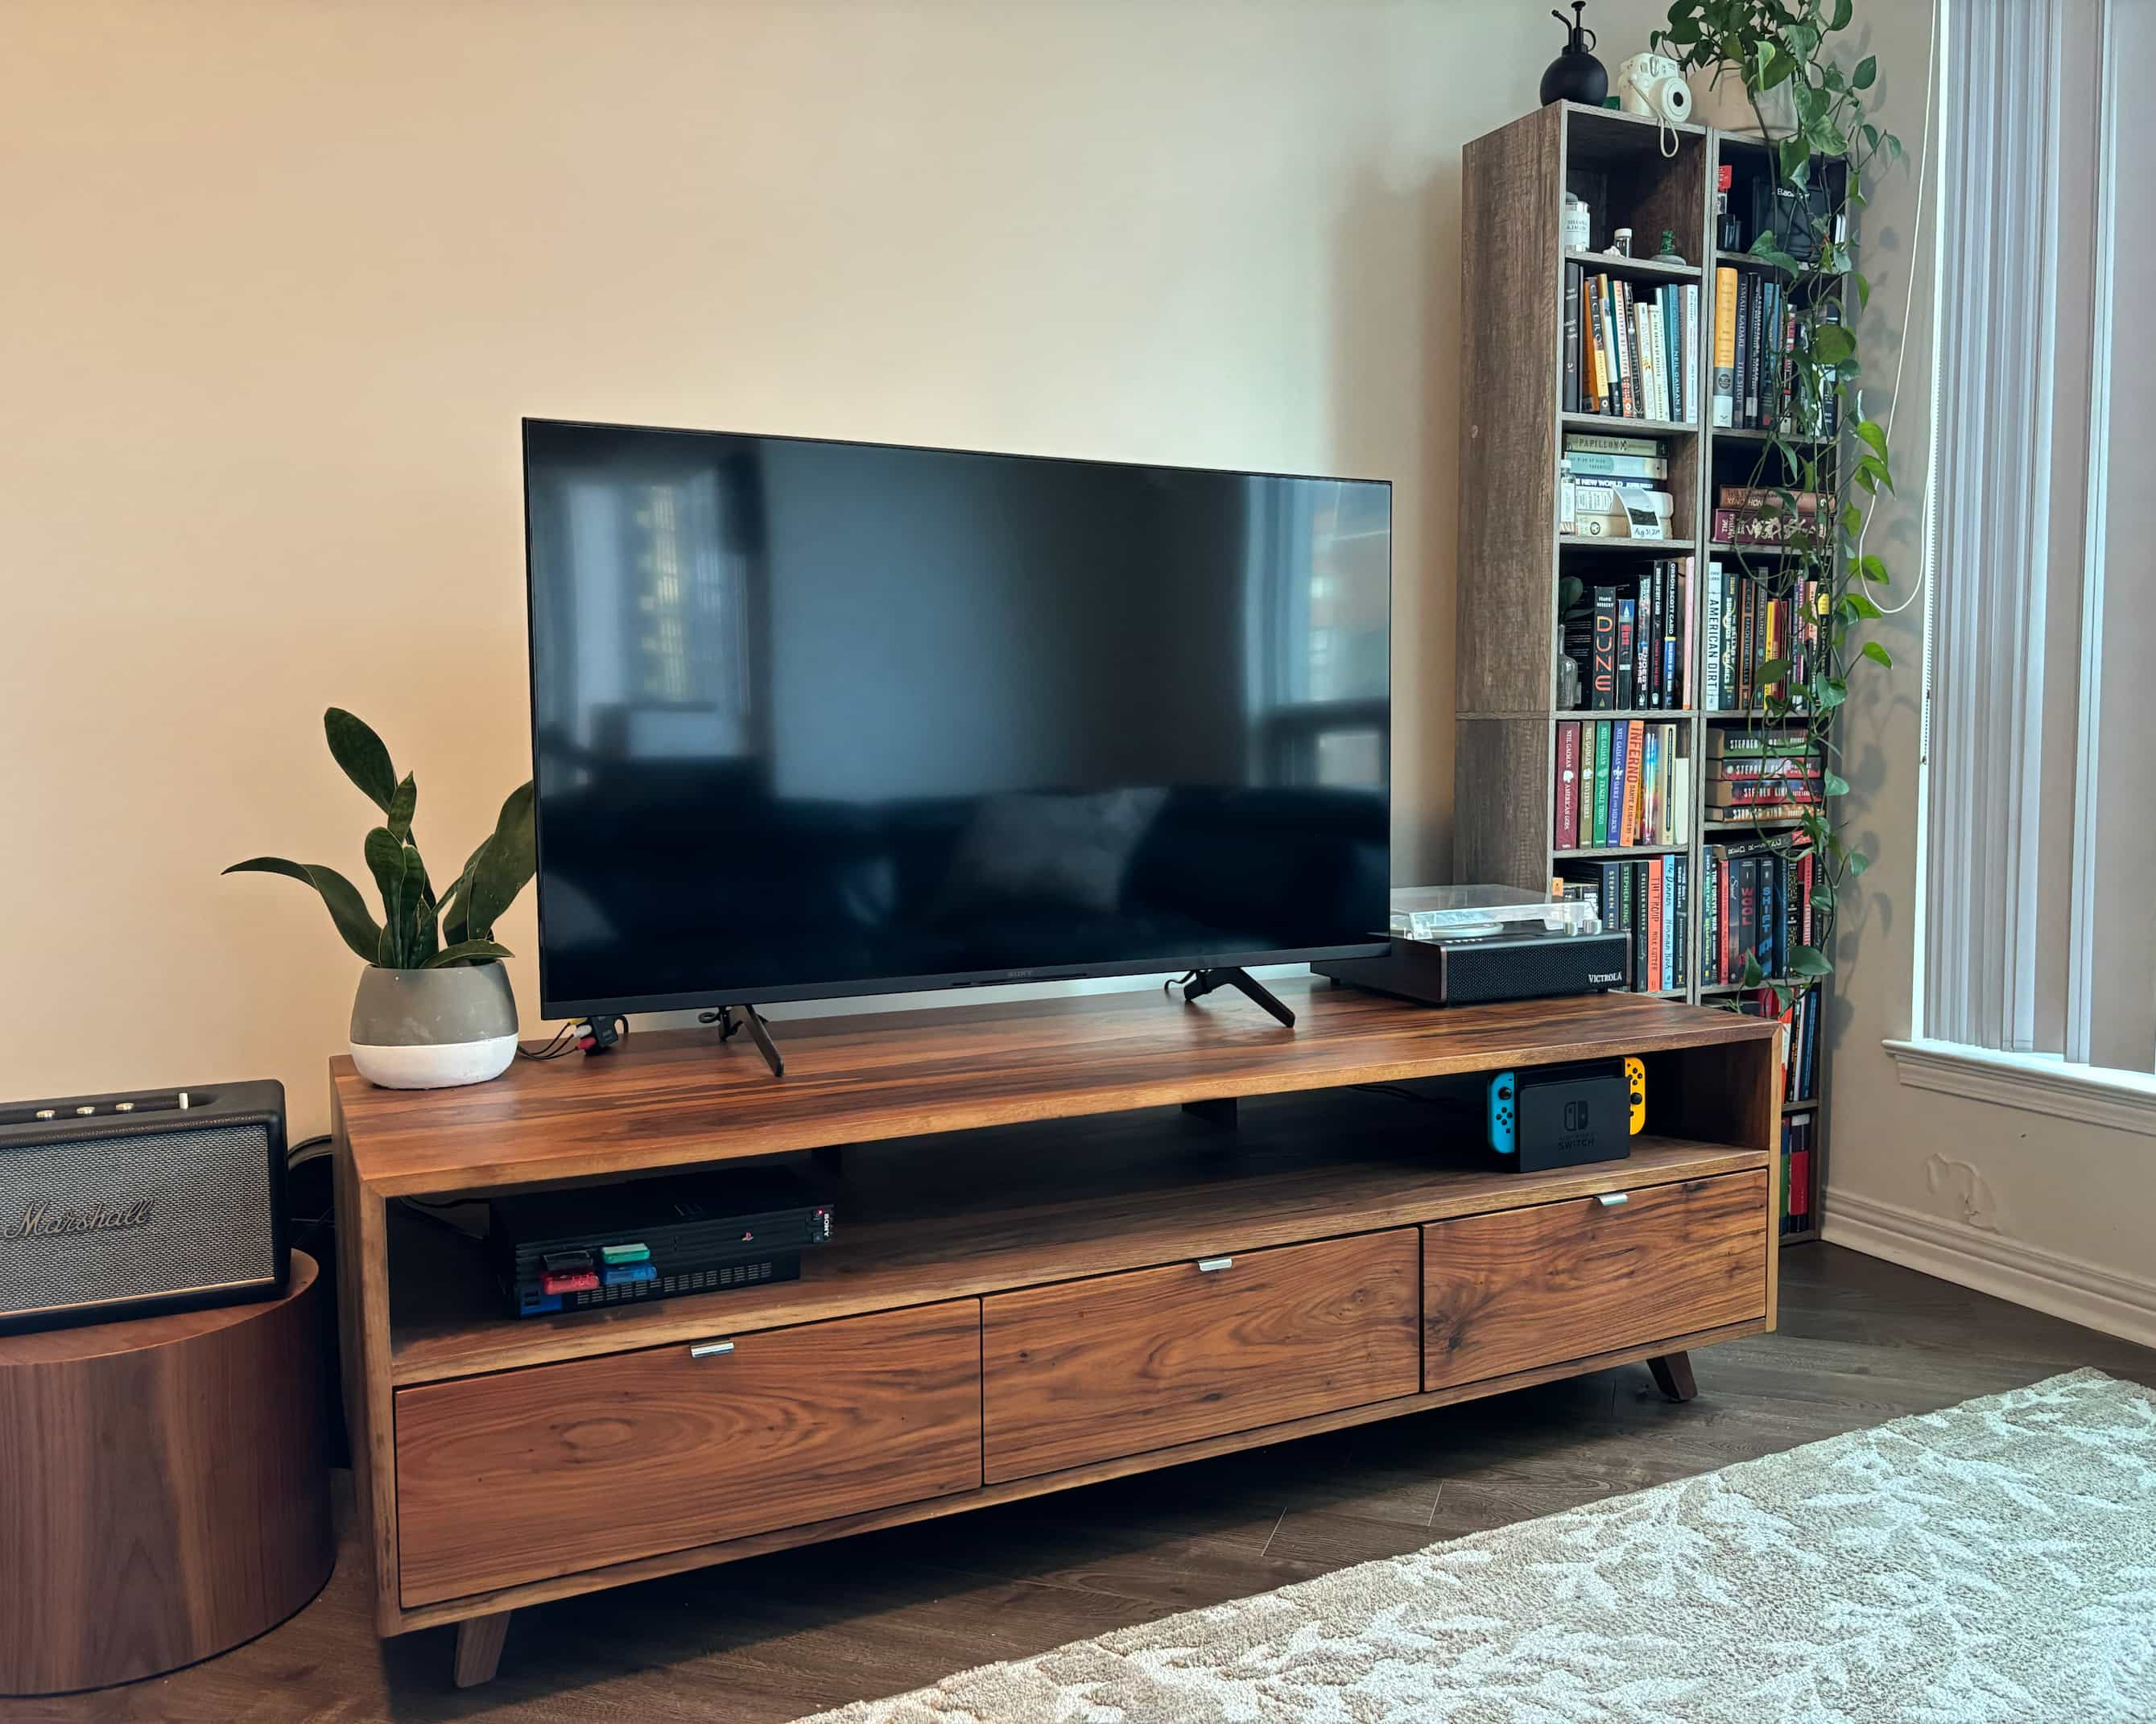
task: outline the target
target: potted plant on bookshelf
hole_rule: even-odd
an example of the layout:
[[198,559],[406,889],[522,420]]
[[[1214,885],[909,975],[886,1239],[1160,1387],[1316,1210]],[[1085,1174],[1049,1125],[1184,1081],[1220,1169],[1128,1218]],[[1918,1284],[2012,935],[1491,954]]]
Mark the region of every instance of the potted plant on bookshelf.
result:
[[[1793,828],[1755,816],[1758,840],[1785,854],[1807,849],[1813,854],[1812,939],[1790,950],[1784,975],[1763,977],[1755,956],[1746,955],[1743,985],[1770,989],[1782,1011],[1829,974],[1838,890],[1871,860],[1846,841],[1833,814],[1833,801],[1850,788],[1838,772],[1834,716],[1847,698],[1847,675],[1860,658],[1891,670],[1891,653],[1861,631],[1884,614],[1872,593],[1892,583],[1884,560],[1864,548],[1870,503],[1893,484],[1886,428],[1857,414],[1858,339],[1840,315],[1844,284],[1866,305],[1871,286],[1855,263],[1849,222],[1877,164],[1900,159],[1901,142],[1868,118],[1878,70],[1872,55],[1842,64],[1833,39],[1853,23],[1855,0],[1673,0],[1654,45],[1692,74],[1708,74],[1724,109],[1738,91],[1750,122],[1738,127],[1761,140],[1779,209],[1793,213],[1753,237],[1749,253],[1786,282],[1790,323],[1781,416],[1768,425],[1747,491],[1771,498],[1779,530],[1775,555],[1743,570],[1781,598],[1797,595],[1800,626],[1788,653],[1759,666],[1766,691],[1759,722],[1785,736],[1803,729],[1803,749],[1789,764],[1801,804]],[[1839,449],[1845,428],[1856,438],[1856,460],[1844,470]]]
[[381,898],[382,916],[378,922],[352,883],[333,868],[264,856],[237,863],[223,871],[279,874],[312,886],[320,895],[340,936],[364,963],[351,1018],[351,1051],[360,1074],[384,1088],[439,1088],[482,1082],[499,1075],[515,1058],[518,1015],[502,960],[512,954],[493,938],[494,926],[534,873],[532,787],[529,781],[508,795],[490,831],[439,898],[411,834],[418,790],[412,775],[397,776],[386,747],[374,731],[351,712],[331,707],[323,717],[328,747],[336,763],[384,817],[365,837],[364,856]]

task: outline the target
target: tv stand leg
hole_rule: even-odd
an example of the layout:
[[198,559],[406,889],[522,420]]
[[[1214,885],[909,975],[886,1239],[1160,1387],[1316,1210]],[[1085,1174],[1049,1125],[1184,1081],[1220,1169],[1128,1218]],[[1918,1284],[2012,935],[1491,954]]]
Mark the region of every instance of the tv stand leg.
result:
[[752,1003],[737,1007],[730,1005],[701,1014],[699,1021],[718,1025],[721,1044],[729,1040],[737,1033],[746,1028],[775,1078],[784,1076],[783,1061],[768,1031],[767,1022]]
[[1220,1128],[1233,1127],[1238,1121],[1238,1106],[1236,1097],[1185,1101],[1181,1106],[1184,1113],[1209,1126]]
[[1293,1011],[1240,966],[1196,970],[1183,989],[1186,1002],[1192,1002],[1224,986],[1235,988],[1286,1027],[1292,1029],[1296,1022]]
[[1669,1355],[1650,1357],[1646,1362],[1656,1385],[1663,1395],[1673,1402],[1687,1403],[1695,1398],[1697,1393],[1695,1378],[1687,1352],[1678,1352]]
[[453,1670],[454,1686],[460,1690],[490,1682],[496,1675],[512,1611],[501,1612],[467,1619],[458,1624]]

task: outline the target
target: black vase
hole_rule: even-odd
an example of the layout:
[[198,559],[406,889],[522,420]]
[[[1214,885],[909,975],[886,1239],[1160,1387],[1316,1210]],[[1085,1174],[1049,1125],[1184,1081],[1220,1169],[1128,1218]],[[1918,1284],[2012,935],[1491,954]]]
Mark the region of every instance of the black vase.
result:
[[1609,93],[1608,71],[1591,52],[1596,35],[1584,25],[1584,0],[1573,0],[1573,19],[1568,23],[1559,11],[1551,14],[1568,28],[1566,49],[1547,68],[1540,84],[1540,100],[1543,105],[1566,100],[1600,106]]

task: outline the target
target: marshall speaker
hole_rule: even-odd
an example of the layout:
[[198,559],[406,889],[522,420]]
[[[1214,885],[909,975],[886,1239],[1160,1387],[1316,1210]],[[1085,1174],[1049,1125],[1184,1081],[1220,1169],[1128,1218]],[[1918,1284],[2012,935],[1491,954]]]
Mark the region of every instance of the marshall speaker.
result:
[[285,1288],[288,1256],[283,1190],[285,1153],[283,1087],[273,1080],[177,1091],[146,1091],[0,1106],[0,1330],[92,1321],[272,1297]]

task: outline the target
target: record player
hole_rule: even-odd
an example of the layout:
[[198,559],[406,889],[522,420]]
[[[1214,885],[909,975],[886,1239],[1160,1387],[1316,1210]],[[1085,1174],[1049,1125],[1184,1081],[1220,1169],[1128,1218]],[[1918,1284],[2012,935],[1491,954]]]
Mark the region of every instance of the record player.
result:
[[1626,987],[1630,942],[1622,932],[1604,931],[1594,903],[1498,885],[1396,888],[1391,896],[1390,952],[1381,957],[1313,962],[1313,972],[1343,983],[1433,1005],[1466,1004],[1578,995]]

